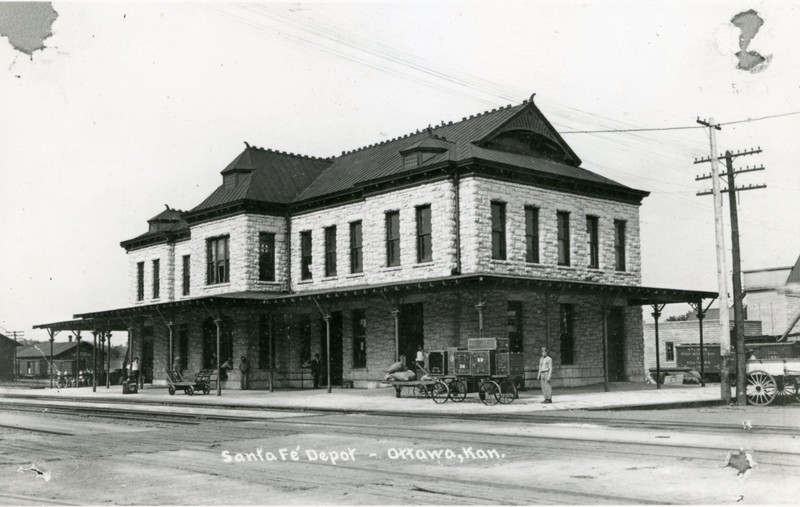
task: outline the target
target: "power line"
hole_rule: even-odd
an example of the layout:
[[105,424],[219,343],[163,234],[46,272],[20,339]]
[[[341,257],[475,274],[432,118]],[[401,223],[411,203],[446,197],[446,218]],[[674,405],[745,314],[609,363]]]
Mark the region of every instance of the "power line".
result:
[[[665,127],[643,128],[621,129],[599,130],[569,131],[563,131],[559,133],[563,135],[568,134],[587,134],[610,133],[646,132],[653,131],[685,130],[694,129],[703,129],[706,127],[700,126],[679,126],[677,127]],[[720,126],[754,122],[764,120],[795,115],[800,114],[800,111],[779,114],[733,121],[729,122],[719,123]]]
[[651,131],[659,131],[682,130],[705,128],[701,126],[683,126],[681,127],[670,127],[648,128],[619,129],[603,130],[569,131],[563,131],[559,134],[587,134],[610,133],[646,132]]
[[762,120],[795,115],[800,114],[800,111],[792,112],[767,116],[755,118],[750,118],[742,120],[733,121],[729,122],[719,123],[719,126],[736,124],[753,122]]

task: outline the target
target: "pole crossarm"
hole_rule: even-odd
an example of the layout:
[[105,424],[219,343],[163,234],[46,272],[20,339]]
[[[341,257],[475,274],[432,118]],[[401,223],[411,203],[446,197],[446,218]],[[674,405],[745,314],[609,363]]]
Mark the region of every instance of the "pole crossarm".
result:
[[[734,193],[735,192],[760,189],[766,188],[768,186],[765,184],[751,184],[746,186],[737,186],[733,188]],[[703,191],[698,191],[696,195],[699,196],[712,195],[714,191],[710,190],[705,190]],[[721,192],[726,193],[731,192],[730,187],[721,189]]]
[[[734,175],[751,172],[765,170],[764,165],[751,167],[749,165],[742,169],[734,170],[733,173]],[[714,176],[710,173],[706,174],[705,173],[696,177],[694,181],[698,181],[710,179]],[[721,172],[719,175],[720,177],[727,176],[729,172]]]
[[[762,150],[759,146],[758,148],[747,150],[741,151],[731,152],[731,157],[734,158],[736,157],[762,153]],[[694,159],[694,164],[707,163],[712,161],[712,157],[703,157],[705,158]],[[725,160],[727,154],[722,154],[715,159],[719,160]]]

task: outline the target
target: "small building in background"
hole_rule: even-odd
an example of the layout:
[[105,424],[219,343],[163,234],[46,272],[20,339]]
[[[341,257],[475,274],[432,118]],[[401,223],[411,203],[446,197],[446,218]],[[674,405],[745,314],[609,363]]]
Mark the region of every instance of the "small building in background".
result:
[[[76,376],[79,370],[91,370],[93,363],[93,344],[85,340],[80,342],[80,361],[78,365],[78,341],[71,338],[69,342],[53,342],[52,362],[55,369],[54,373],[63,372]],[[44,378],[49,377],[50,371],[48,366],[50,361],[50,343],[46,341],[19,349],[17,353],[17,377],[36,378]],[[104,364],[102,353],[98,349],[98,370]]]
[[[664,369],[686,366],[678,363],[677,346],[685,344],[699,345],[700,341],[699,332],[699,322],[693,312],[686,321],[659,321],[659,345],[660,367]],[[703,321],[703,340],[705,345],[720,344],[720,332],[719,309],[709,309]],[[644,323],[644,347],[645,369],[656,368],[655,337],[654,323]],[[762,327],[760,321],[746,320],[744,324],[744,331],[745,337],[754,337],[762,335]],[[732,317],[729,324],[732,333],[734,328],[734,321]]]

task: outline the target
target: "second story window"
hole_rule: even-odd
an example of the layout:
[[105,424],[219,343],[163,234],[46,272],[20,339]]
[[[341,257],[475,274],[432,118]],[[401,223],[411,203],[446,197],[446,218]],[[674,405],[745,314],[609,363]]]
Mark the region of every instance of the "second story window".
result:
[[184,255],[182,258],[182,295],[190,295],[190,255]]
[[540,263],[539,250],[539,212],[538,208],[532,207],[525,207],[525,227],[526,249],[526,262],[533,263]]
[[144,301],[144,262],[137,262],[137,301]]
[[394,211],[386,213],[386,240],[387,266],[400,266],[400,218],[399,211]]
[[491,202],[491,209],[492,247],[492,259],[506,260],[506,239],[505,234],[506,224],[505,203],[499,202]]
[[417,233],[417,263],[432,261],[432,249],[431,226],[431,205],[421,206],[416,208]]
[[229,248],[229,236],[213,238],[207,240],[207,284],[209,285],[229,282],[230,257]]
[[160,296],[160,259],[152,260],[153,285],[153,298],[157,300]]
[[362,239],[362,221],[358,221],[350,223],[350,273],[359,273],[363,272],[363,262]]
[[301,280],[308,280],[312,279],[311,264],[312,266],[312,235],[311,231],[303,231],[300,233],[301,261]]
[[558,265],[563,266],[570,266],[570,249],[569,212],[557,212],[557,243]]
[[598,217],[594,216],[587,216],[586,219],[589,260],[589,268],[599,268],[599,250]]
[[614,220],[615,236],[615,242],[614,246],[615,254],[615,269],[618,271],[626,271],[626,251],[625,247],[626,241],[626,222],[622,220]]
[[261,232],[259,234],[259,281],[275,281],[275,233]]
[[337,272],[337,262],[336,255],[337,251],[336,246],[336,226],[331,226],[326,228],[325,229],[325,276],[328,277],[336,276]]

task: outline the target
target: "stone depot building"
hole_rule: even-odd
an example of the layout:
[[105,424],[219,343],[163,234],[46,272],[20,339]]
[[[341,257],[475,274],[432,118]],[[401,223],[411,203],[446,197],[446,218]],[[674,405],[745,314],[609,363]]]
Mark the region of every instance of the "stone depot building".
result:
[[[186,374],[216,367],[218,340],[221,359],[248,357],[251,366],[250,387],[311,387],[310,359],[319,353],[334,385],[378,386],[386,368],[402,354],[412,363],[419,344],[427,351],[466,345],[469,337],[509,337],[511,350],[525,354],[525,387],[534,387],[541,347],[547,346],[554,361],[554,385],[571,386],[616,381],[644,381],[643,308],[674,302],[697,302],[714,295],[706,292],[642,287],[639,210],[647,192],[631,188],[581,168],[581,161],[531,100],[449,122],[329,158],[318,158],[247,145],[221,173],[221,183],[205,200],[186,212],[168,208],[149,220],[147,233],[121,242],[129,260],[129,307],[77,315],[74,321],[38,326],[50,329],[128,330],[131,355],[140,357],[146,379],[164,384],[170,363]],[[238,369],[232,369],[227,387],[238,388]]]

